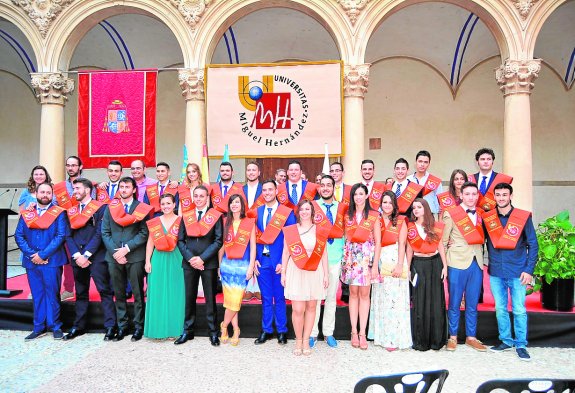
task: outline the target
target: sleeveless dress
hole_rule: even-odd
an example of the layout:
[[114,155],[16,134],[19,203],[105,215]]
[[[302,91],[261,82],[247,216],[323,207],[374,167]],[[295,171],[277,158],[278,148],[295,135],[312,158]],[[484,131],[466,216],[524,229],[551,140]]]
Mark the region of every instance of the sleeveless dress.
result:
[[[321,300],[325,299],[326,291],[323,286],[323,267],[321,261],[315,271],[302,270],[297,267],[290,256],[287,263],[286,272],[286,284],[284,292],[286,299],[298,301]],[[301,240],[303,245],[306,250],[308,255],[311,255],[315,247],[316,239],[316,228],[315,224],[310,231],[300,235]]]
[[[224,253],[220,267],[220,272],[223,290],[224,301],[223,304],[224,308],[234,311],[239,311],[241,307],[244,294],[247,284],[246,275],[249,267],[250,259],[250,245],[248,245],[242,259],[229,259],[224,247]],[[239,221],[233,223],[232,230],[236,233],[241,222]]]
[[[184,320],[185,301],[184,276],[182,265],[182,255],[177,247],[171,251],[162,251],[154,249],[151,259],[152,270],[147,279],[148,285],[144,329],[144,336],[149,338],[160,339],[172,337],[178,337],[181,333]],[[167,233],[165,227],[163,227],[164,233]]]

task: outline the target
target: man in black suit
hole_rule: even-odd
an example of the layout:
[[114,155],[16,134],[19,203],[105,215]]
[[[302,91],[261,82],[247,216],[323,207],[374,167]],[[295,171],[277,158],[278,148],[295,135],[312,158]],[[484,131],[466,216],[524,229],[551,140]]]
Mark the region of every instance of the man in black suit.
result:
[[205,186],[201,185],[194,189],[193,200],[196,208],[190,212],[191,216],[184,216],[184,225],[180,225],[178,247],[183,257],[183,264],[185,287],[185,313],[183,333],[173,344],[179,345],[194,338],[194,326],[196,319],[196,301],[199,281],[201,277],[206,304],[206,317],[209,331],[210,343],[214,346],[219,346],[218,329],[216,323],[217,312],[215,299],[216,295],[218,260],[218,251],[223,246],[221,213],[212,208],[208,210],[209,192]]
[[118,324],[118,331],[114,341],[122,340],[128,333],[129,323],[125,291],[127,279],[130,283],[134,297],[134,316],[133,321],[135,329],[131,341],[138,341],[143,337],[145,307],[143,285],[144,285],[146,244],[148,239],[148,230],[146,222],[152,207],[138,201],[135,197],[137,186],[135,180],[129,177],[124,177],[119,181],[120,199],[112,200],[105,211],[102,223],[102,239],[107,251],[105,258],[108,264],[116,300],[116,309]]
[[113,298],[113,293],[110,286],[110,277],[107,264],[105,260],[105,251],[101,235],[101,227],[105,209],[105,204],[92,199],[91,195],[93,187],[91,182],[84,178],[73,179],[73,196],[80,204],[67,210],[71,228],[66,237],[66,242],[71,258],[76,289],[75,320],[72,328],[68,334],[64,336],[64,340],[70,340],[85,333],[88,314],[90,278],[93,279],[101,298],[101,305],[103,309],[105,333],[104,340],[109,341],[115,337],[116,329],[116,315]]

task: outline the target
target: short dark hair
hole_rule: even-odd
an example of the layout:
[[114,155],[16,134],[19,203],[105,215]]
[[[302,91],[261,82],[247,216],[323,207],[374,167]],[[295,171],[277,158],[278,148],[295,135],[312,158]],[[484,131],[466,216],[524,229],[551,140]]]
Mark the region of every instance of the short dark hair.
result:
[[137,184],[135,180],[131,177],[122,177],[119,182],[120,183],[129,183],[134,187],[132,188],[137,189]]
[[79,166],[83,166],[82,160],[77,156],[75,155],[71,155],[67,157],[66,162],[71,158],[77,160]]
[[494,161],[495,159],[495,155],[494,151],[490,148],[485,148],[485,147],[480,149],[476,152],[475,157],[476,161],[478,161],[481,155],[486,154],[492,155],[491,156]]
[[111,160],[108,165],[108,166],[113,165],[118,165],[123,169],[122,163],[120,161],[116,160]]
[[332,180],[331,181],[333,186],[335,186],[335,181],[331,175],[325,174],[321,176],[321,180],[326,179]]
[[211,194],[210,193],[207,187],[202,184],[199,185],[194,188],[194,191],[198,190],[202,190],[206,192],[207,195]]
[[375,168],[375,164],[373,160],[369,159],[364,159],[363,161],[362,159],[361,166],[363,166],[365,164],[372,164]]
[[478,190],[478,187],[476,183],[474,182],[467,181],[462,185],[461,190],[462,194],[463,192],[463,190],[470,187],[474,188]]
[[261,171],[260,165],[255,161],[251,161],[247,163],[246,166],[246,170],[247,168],[247,166],[252,165],[256,165],[259,171],[260,169]]
[[162,199],[167,198],[171,199],[174,204],[175,202],[175,196],[172,194],[168,192],[165,192],[165,193],[161,195],[159,199],[161,203],[161,201]]
[[288,164],[288,168],[293,164],[297,164],[299,166],[300,170],[302,170],[302,166],[300,162],[301,161],[295,160],[290,160]]
[[157,163],[156,167],[160,166],[164,166],[165,167],[169,170],[170,170],[170,166],[165,162],[162,161],[162,162]]
[[402,164],[402,163],[406,165],[407,169],[409,169],[409,165],[408,161],[404,158],[400,158],[396,160],[394,164],[394,169],[397,165],[398,164]]
[[277,188],[277,184],[276,184],[275,180],[271,179],[266,179],[268,180],[264,180],[261,185],[262,185],[262,188],[265,184],[270,183],[272,183],[274,186],[274,188]]
[[93,187],[93,183],[87,179],[85,178],[77,178],[71,183],[76,184],[81,184],[85,187],[89,189],[91,194]]
[[233,164],[232,166],[231,162],[227,161],[222,161],[220,165],[220,169],[223,166],[229,166],[232,170],[233,172]]
[[39,184],[36,189],[37,192],[38,190],[40,187],[40,186],[45,185],[49,186],[53,192],[53,186],[52,184],[48,182],[44,182],[44,183]]
[[421,156],[428,157],[431,162],[431,154],[428,152],[430,151],[422,150],[416,154],[416,160]]
[[342,172],[343,170],[344,172],[344,167],[342,163],[338,161],[334,162],[330,164],[330,169],[331,167],[331,166],[335,165],[339,165]]
[[508,183],[499,183],[494,187],[494,191],[505,189],[510,191],[510,195],[513,194],[513,187]]

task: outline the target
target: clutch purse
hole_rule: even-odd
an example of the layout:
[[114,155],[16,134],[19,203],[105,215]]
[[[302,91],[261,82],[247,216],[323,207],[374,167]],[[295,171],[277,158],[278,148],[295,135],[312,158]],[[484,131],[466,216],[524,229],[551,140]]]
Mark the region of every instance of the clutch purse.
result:
[[[386,276],[391,277],[393,272],[395,269],[397,263],[392,261],[387,260],[389,261],[380,261],[380,276]],[[402,273],[400,277],[400,278],[405,279],[408,277],[407,265],[408,264],[404,263]]]

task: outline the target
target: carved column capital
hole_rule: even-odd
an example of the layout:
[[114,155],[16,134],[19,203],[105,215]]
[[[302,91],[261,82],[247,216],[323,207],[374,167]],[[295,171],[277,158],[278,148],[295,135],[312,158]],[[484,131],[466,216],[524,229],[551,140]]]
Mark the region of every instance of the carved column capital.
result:
[[68,99],[67,95],[70,94],[74,91],[74,81],[58,72],[56,73],[31,73],[31,84],[36,94],[38,101],[42,104],[55,104],[64,105]]
[[23,9],[38,28],[42,37],[45,38],[53,22],[56,18],[63,10],[67,6],[75,0],[12,0],[13,4]]
[[530,93],[534,86],[534,81],[538,76],[541,69],[541,60],[537,59],[524,61],[514,60],[506,60],[500,67],[496,69],[496,80],[505,96],[512,94],[530,94]]
[[369,69],[371,64],[362,64],[358,65],[344,65],[344,96],[349,97],[359,97],[363,98],[367,90],[368,85],[369,81]]
[[204,83],[204,69],[198,69],[195,68],[191,69],[180,69],[178,72],[179,83],[182,90],[182,94],[186,101],[194,100],[198,100],[202,101],[205,100]]

